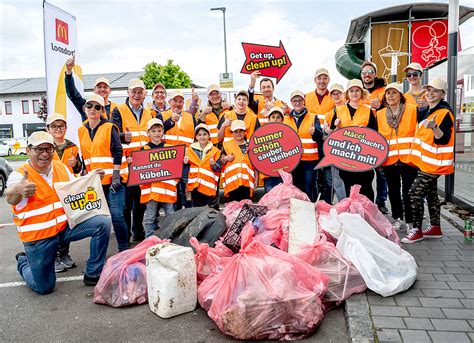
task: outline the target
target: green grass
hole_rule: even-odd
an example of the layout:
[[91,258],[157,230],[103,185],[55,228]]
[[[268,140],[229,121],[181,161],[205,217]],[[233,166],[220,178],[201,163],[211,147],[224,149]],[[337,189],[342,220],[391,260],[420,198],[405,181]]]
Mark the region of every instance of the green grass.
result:
[[8,161],[24,161],[30,158],[29,157],[29,156],[25,154],[26,155],[22,155],[4,156],[4,158]]

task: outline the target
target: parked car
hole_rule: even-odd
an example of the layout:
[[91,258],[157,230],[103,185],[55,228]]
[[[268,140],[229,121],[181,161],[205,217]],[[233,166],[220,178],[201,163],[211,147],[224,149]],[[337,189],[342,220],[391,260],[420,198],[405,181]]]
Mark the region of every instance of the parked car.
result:
[[0,157],[0,196],[3,196],[4,192],[6,188],[6,181],[13,170],[12,168],[6,160],[2,157]]
[[12,152],[11,147],[8,143],[4,141],[0,141],[0,156],[7,156],[11,155]]
[[21,137],[19,138],[14,138],[3,140],[10,146],[11,150],[11,151],[10,155],[15,155],[26,154],[27,140],[27,138]]

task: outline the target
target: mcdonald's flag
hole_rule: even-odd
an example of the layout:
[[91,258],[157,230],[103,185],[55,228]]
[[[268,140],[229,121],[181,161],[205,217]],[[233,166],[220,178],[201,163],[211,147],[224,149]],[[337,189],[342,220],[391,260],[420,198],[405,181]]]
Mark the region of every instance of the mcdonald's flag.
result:
[[48,115],[52,115],[54,112],[63,114],[66,118],[68,127],[67,132],[67,138],[77,144],[79,143],[77,130],[81,124],[81,115],[77,111],[73,104],[67,97],[65,87],[65,63],[68,58],[75,56],[75,65],[73,75],[76,88],[83,96],[84,88],[82,78],[82,72],[78,62],[78,44],[76,24],[76,17],[44,1],[43,11],[44,33],[44,44],[46,75],[46,87],[48,102]]

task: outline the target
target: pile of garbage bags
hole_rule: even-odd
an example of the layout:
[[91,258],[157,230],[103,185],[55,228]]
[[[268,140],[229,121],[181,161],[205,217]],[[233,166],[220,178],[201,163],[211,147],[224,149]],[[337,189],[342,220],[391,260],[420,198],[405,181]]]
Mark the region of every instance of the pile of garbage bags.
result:
[[[399,237],[389,222],[371,201],[359,192],[360,186],[352,187],[350,196],[332,207],[322,200],[311,206],[316,212],[317,233],[314,241],[301,245],[295,254],[288,253],[291,224],[291,198],[309,202],[308,197],[292,184],[291,174],[281,172],[283,183],[275,187],[255,204],[248,200],[227,203],[222,213],[206,208],[180,210],[161,221],[155,236],[148,238],[133,249],[118,254],[108,260],[94,293],[94,301],[116,307],[147,302],[146,284],[150,266],[145,267],[145,254],[159,254],[162,244],[168,241],[194,249],[196,300],[223,333],[241,340],[293,340],[306,338],[315,331],[326,313],[352,295],[369,289],[383,296],[389,296],[409,289],[416,279],[416,264],[414,258],[399,247]],[[251,220],[239,223],[239,246],[226,246],[225,238],[239,220],[239,213],[256,205],[267,208]],[[170,275],[180,274],[169,258],[166,267]],[[157,295],[161,290],[149,284]],[[153,271],[155,278],[166,277]],[[150,308],[159,306],[150,304]]]

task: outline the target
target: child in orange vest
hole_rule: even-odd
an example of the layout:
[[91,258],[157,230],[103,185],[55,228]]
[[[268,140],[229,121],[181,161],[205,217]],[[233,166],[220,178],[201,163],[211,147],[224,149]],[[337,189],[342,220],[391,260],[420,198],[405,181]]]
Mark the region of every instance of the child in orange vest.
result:
[[195,133],[195,142],[187,148],[184,163],[189,165],[189,170],[187,187],[187,191],[191,193],[192,207],[207,206],[211,206],[218,190],[219,176],[221,168],[219,161],[221,151],[213,145],[210,139],[210,128],[205,124],[202,123],[196,126]]
[[254,169],[250,161],[247,153],[249,145],[245,138],[246,132],[246,126],[244,121],[240,120],[233,120],[231,126],[231,130],[233,134],[233,139],[223,143],[221,162],[223,166],[222,178],[224,191],[224,195],[228,197],[230,201],[239,201],[245,199],[251,199],[253,195],[253,190],[257,187],[258,174]]
[[[161,206],[164,210],[165,216],[174,213],[174,204],[177,199],[177,180],[165,180],[146,184],[140,185],[141,191],[140,203],[146,203],[146,207],[144,215],[143,224],[146,238],[151,236],[157,228],[157,224],[159,217],[159,211]],[[150,138],[150,142],[145,145],[142,150],[161,148],[167,146],[162,139],[164,132],[163,122],[159,118],[154,118],[149,120],[147,125],[148,129],[147,133]]]

